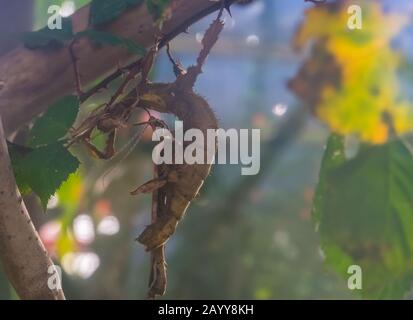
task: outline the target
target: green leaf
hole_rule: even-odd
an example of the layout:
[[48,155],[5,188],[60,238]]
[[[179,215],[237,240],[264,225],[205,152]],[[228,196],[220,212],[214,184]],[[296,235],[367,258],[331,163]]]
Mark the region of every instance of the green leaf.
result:
[[129,7],[139,5],[144,1],[142,0],[93,0],[91,4],[90,15],[90,23],[93,25],[98,25],[107,23],[117,18],[121,14]]
[[92,25],[97,25],[101,24],[106,23],[115,19],[126,9],[126,2],[122,0],[95,0],[91,2],[90,21]]
[[69,178],[63,183],[57,191],[57,193],[59,200],[59,204],[64,210],[64,216],[67,215],[71,217],[75,214],[82,196],[83,192],[83,179],[82,175],[78,169],[76,172],[71,174]]
[[350,160],[345,160],[343,142],[333,136],[329,141],[323,161],[314,204],[313,214],[318,223],[322,244],[326,257],[326,262],[348,279],[348,267],[353,264],[358,265],[362,268],[362,285],[361,296],[368,298],[401,298],[410,289],[413,277],[413,156],[400,139],[378,146],[362,145],[357,156]]
[[63,137],[68,131],[76,119],[79,109],[79,101],[77,97],[72,95],[68,95],[60,99],[56,102],[44,113],[42,117],[38,118],[33,127],[30,133],[29,142],[29,146],[35,147],[38,146],[52,143]]
[[60,143],[54,143],[49,145],[44,146],[34,149],[30,149],[14,145],[9,150],[11,154],[13,168],[19,188],[23,188],[23,190],[31,190],[39,196],[42,206],[46,209],[49,198],[53,195],[63,182],[67,180],[70,174],[76,171],[79,165],[79,161]]
[[133,41],[133,40],[125,38],[109,33],[100,31],[92,30],[86,30],[76,34],[76,37],[88,37],[92,41],[99,44],[104,45],[118,46],[125,48],[131,52],[138,55],[145,55],[146,49]]
[[329,171],[345,161],[345,154],[344,139],[342,136],[335,134],[331,134],[328,140],[322,161],[319,176],[319,182],[317,186],[313,203],[312,214],[313,218],[317,224],[320,222],[320,216],[322,212],[322,208],[321,208],[324,198],[324,194],[327,192],[326,187],[326,178]]
[[24,178],[23,166],[22,163],[24,159],[33,149],[10,142],[7,142],[8,150],[15,177],[17,185],[21,194],[23,195],[27,194],[31,192],[31,188],[27,182]]
[[25,46],[30,49],[36,49],[40,48],[45,49],[53,49],[62,47],[66,43],[64,42],[70,41],[73,37],[72,25],[72,21],[70,17],[62,18],[62,29],[51,29],[47,26],[37,31],[23,33],[23,41]]

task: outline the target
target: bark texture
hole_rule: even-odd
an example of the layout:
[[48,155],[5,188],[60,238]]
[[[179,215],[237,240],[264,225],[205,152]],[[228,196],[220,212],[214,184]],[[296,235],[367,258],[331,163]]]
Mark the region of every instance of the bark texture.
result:
[[[62,290],[50,290],[48,283],[53,287],[59,282],[53,281],[53,277],[56,273],[52,270],[53,263],[41,241],[37,232],[31,220],[16,184],[8,153],[7,146],[3,130],[2,123],[0,117],[0,258],[4,267],[7,277],[21,299],[45,299],[62,300],[65,298]],[[52,275],[52,281],[48,280]]]

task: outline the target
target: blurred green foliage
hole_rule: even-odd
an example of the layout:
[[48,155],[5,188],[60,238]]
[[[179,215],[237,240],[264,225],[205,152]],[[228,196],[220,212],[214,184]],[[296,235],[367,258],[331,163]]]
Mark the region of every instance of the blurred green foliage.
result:
[[132,40],[117,36],[111,33],[93,30],[85,30],[85,31],[77,33],[75,36],[79,38],[82,37],[87,37],[93,42],[97,44],[104,45],[116,46],[125,48],[131,52],[138,55],[142,56],[146,53],[146,49]]
[[410,147],[405,140],[397,139],[381,146],[361,145],[359,152],[354,158],[347,160],[345,156],[344,139],[334,135],[329,140],[321,169],[319,186],[317,191],[314,212],[321,236],[323,247],[328,263],[347,278],[349,276],[348,269],[353,264],[361,266],[363,273],[361,294],[367,298],[402,298],[411,287],[413,272],[412,268],[413,262],[413,199],[410,193],[413,189],[413,158]]
[[62,98],[48,108],[46,112],[39,118],[35,122],[31,130],[30,131],[28,145],[32,147],[36,147],[42,145],[46,145],[57,141],[65,136],[75,121],[79,110],[79,102],[77,96],[70,95]]
[[142,4],[145,0],[94,0],[91,4],[91,10],[90,21],[93,25],[97,25],[107,23],[115,19],[123,12],[129,8],[129,7]]

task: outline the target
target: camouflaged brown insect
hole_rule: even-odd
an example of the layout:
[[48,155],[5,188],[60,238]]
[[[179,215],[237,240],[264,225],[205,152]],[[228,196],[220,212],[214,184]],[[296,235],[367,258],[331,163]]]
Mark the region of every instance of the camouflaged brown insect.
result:
[[[137,239],[141,243],[146,246],[146,251],[152,251],[152,266],[148,297],[152,298],[158,295],[163,295],[166,288],[166,267],[164,253],[164,245],[176,229],[178,222],[183,218],[190,203],[197,195],[210,171],[212,160],[216,151],[216,142],[212,153],[208,151],[208,143],[204,140],[204,164],[182,164],[160,165],[155,168],[156,177],[152,180],[133,191],[132,194],[136,194],[148,192],[154,192],[153,202],[153,223],[146,228]],[[196,65],[192,66],[186,71],[173,61],[175,71],[179,70],[176,81],[172,83],[157,83],[144,85],[140,93],[138,106],[164,113],[169,113],[178,117],[183,123],[183,130],[200,129],[205,140],[208,129],[218,130],[218,122],[212,110],[205,99],[193,92],[193,86],[211,49],[218,39],[219,34],[223,28],[223,23],[220,19],[222,10],[218,17],[210,26],[203,39],[203,48],[200,53]],[[183,148],[191,142],[184,142]]]
[[[189,67],[187,71],[174,61],[170,54],[168,45],[168,54],[173,64],[177,79],[172,83],[149,83],[147,78],[157,52],[157,45],[143,58],[140,65],[142,78],[138,87],[119,102],[115,103],[116,98],[112,98],[109,103],[94,112],[77,128],[72,131],[70,145],[77,142],[83,143],[93,155],[103,159],[111,158],[115,154],[114,147],[116,131],[119,127],[125,126],[134,108],[141,108],[174,115],[183,122],[183,130],[200,129],[206,138],[208,129],[218,129],[217,119],[206,100],[192,91],[194,84],[210,51],[216,42],[223,26],[221,19],[223,7],[220,12],[217,19],[213,22],[207,31],[202,42],[203,47],[194,66]],[[148,297],[153,298],[157,295],[163,295],[166,288],[166,269],[164,245],[175,231],[178,223],[183,217],[192,200],[196,197],[210,171],[212,160],[216,151],[216,142],[212,153],[208,151],[208,143],[204,140],[204,164],[167,164],[155,166],[155,178],[130,193],[134,195],[142,193],[153,193],[152,216],[152,224],[147,227],[137,239],[141,243],[152,253],[152,268],[150,278]],[[90,141],[91,132],[96,129],[108,135],[108,141],[104,151],[98,150]],[[149,121],[145,123],[153,128],[165,126],[162,121],[151,116]],[[183,148],[192,142],[185,142]],[[136,69],[129,77],[135,76]]]

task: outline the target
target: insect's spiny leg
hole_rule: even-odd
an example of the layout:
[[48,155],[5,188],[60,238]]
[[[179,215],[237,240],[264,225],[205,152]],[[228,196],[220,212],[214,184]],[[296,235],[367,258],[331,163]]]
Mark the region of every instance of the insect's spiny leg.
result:
[[171,53],[170,47],[170,43],[168,42],[166,46],[166,49],[167,55],[169,59],[173,66],[173,70],[176,77],[185,75],[187,72],[183,66],[178,62],[174,59]]
[[148,126],[146,126],[140,131],[136,132],[130,140],[118,151],[114,157],[118,156],[123,154],[126,149],[126,153],[111,166],[102,176],[103,183],[104,183],[105,179],[112,171],[114,169],[116,164],[121,162],[127,158],[133,151],[141,139],[142,136]]
[[[167,276],[165,256],[165,249],[164,244],[151,252],[151,271],[149,279],[149,285],[148,298],[153,299],[158,295],[162,295],[165,293],[167,282]],[[152,208],[151,217],[152,223],[155,223],[161,215],[163,210],[162,201],[164,196],[164,192],[157,189],[153,191],[152,198]],[[160,174],[158,166],[154,165],[154,178],[159,180]]]
[[106,160],[112,158],[115,153],[114,147],[116,136],[116,129],[109,133],[108,139],[106,143],[105,149],[103,152],[101,151],[87,139],[82,140],[86,146],[91,153],[95,156],[101,159],[105,159]]

